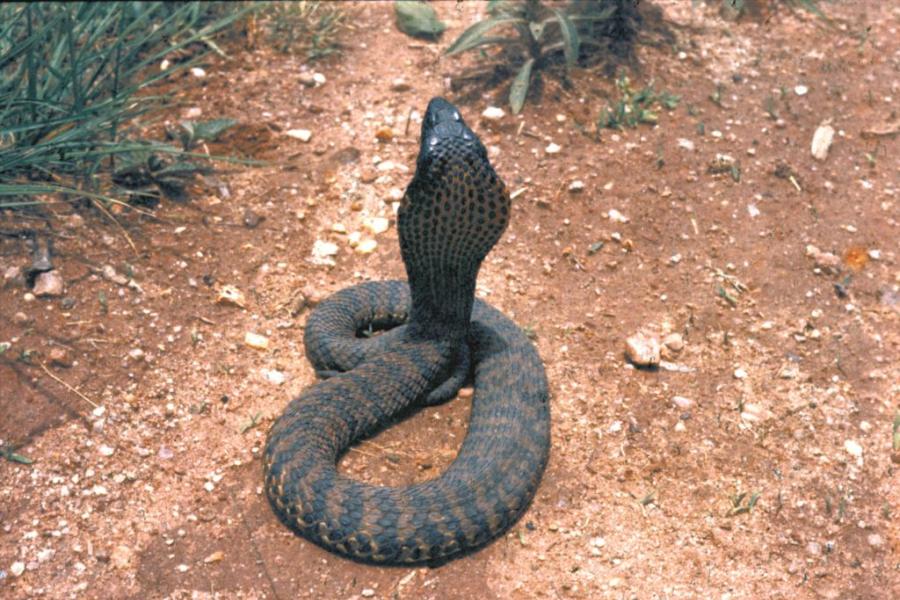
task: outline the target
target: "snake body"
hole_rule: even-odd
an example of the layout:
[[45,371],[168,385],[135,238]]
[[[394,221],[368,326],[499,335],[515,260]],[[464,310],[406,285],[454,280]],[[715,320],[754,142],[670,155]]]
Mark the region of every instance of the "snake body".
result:
[[[476,277],[482,261],[506,228],[511,204],[506,188],[491,166],[484,147],[450,102],[434,97],[424,115],[416,171],[398,211],[398,237],[409,281],[369,282],[342,290],[320,304],[309,318],[305,333],[306,352],[319,374],[327,377],[293,399],[271,428],[264,453],[265,490],[276,515],[291,529],[326,549],[362,561],[389,564],[440,562],[483,546],[509,528],[529,506],[549,457],[550,439],[549,391],[538,353],[521,329],[496,309],[474,298]],[[374,434],[411,406],[451,398],[474,369],[474,395],[468,432],[454,462],[437,478],[410,486],[390,487],[365,484],[337,473],[336,461],[353,442]],[[369,340],[357,335],[368,327],[390,330]]]

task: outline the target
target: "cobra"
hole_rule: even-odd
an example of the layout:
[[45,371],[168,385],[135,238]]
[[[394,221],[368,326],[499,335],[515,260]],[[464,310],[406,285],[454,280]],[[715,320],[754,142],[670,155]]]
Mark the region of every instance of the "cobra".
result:
[[[479,548],[506,531],[527,509],[546,467],[550,445],[549,389],[540,357],[523,331],[501,312],[474,297],[477,273],[484,259],[508,225],[511,206],[507,190],[489,162],[485,148],[449,101],[433,98],[424,115],[417,166],[398,213],[399,246],[409,281],[369,282],[339,291],[319,305],[308,319],[304,341],[307,355],[323,379],[292,400],[270,430],[264,452],[265,490],[276,515],[291,529],[328,550],[362,561],[389,564],[412,564],[444,561]],[[434,479],[407,486],[373,486],[345,476],[337,471],[337,461],[352,443],[372,435],[417,403],[435,403],[451,398],[470,375],[475,383],[470,422],[459,453],[447,470]],[[368,340],[357,334],[370,327],[387,331]]]

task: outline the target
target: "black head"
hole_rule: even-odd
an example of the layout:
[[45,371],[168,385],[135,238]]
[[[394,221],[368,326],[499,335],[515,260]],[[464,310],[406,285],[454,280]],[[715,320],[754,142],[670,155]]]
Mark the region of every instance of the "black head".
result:
[[510,201],[504,185],[489,162],[484,145],[466,124],[457,108],[441,97],[430,101],[424,117],[416,172],[407,189],[398,217],[401,252],[405,263],[413,297],[411,321],[426,320],[467,324],[470,316],[475,280],[481,262],[502,234],[508,222]]

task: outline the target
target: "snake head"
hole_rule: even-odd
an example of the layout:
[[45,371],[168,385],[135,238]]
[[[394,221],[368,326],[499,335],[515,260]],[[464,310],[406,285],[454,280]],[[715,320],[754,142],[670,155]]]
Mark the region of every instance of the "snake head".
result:
[[468,322],[475,279],[480,264],[506,228],[509,218],[510,200],[504,184],[491,166],[485,147],[464,121],[458,109],[445,99],[435,98],[430,101],[425,113],[415,174],[407,189],[398,214],[398,226],[401,250],[413,295],[413,317],[422,312],[429,312],[436,320]]
[[449,144],[460,145],[476,156],[487,162],[487,155],[484,146],[475,134],[466,124],[457,108],[445,99],[436,96],[428,104],[422,125],[420,151],[417,163],[417,168],[426,168],[433,159],[441,155],[444,147]]

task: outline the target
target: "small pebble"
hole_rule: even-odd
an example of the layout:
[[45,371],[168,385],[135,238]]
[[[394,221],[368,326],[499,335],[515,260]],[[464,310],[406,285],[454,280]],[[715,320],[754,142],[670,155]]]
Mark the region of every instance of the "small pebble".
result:
[[364,220],[363,226],[370,231],[373,235],[377,235],[383,233],[388,230],[390,223],[387,218],[379,217],[372,217]]
[[108,457],[114,455],[115,449],[107,445],[101,445],[98,449],[99,453],[104,456]]
[[311,140],[312,134],[311,130],[301,129],[291,129],[286,132],[286,135],[299,140],[305,143],[309,142]]
[[807,94],[809,90],[808,86],[802,85],[799,85],[795,86],[794,91],[797,96],[803,96]]
[[693,141],[683,138],[679,138],[677,141],[679,147],[686,150],[691,151],[695,150],[695,145]]
[[361,595],[364,597],[373,597],[375,594],[375,590],[371,588],[365,588],[361,591]]
[[827,157],[834,138],[835,132],[834,128],[827,124],[823,124],[817,128],[812,139],[811,146],[811,152],[813,157],[821,161],[825,160]]
[[631,220],[622,214],[622,213],[615,209],[611,209],[608,213],[608,217],[610,221],[621,223],[627,223]]
[[748,374],[746,370],[742,368],[738,367],[740,368],[735,369],[733,373],[734,378],[740,380],[747,378]]
[[314,264],[325,265],[334,265],[335,263],[332,257],[338,253],[338,246],[331,242],[320,240],[316,240],[313,245],[311,262]]
[[659,364],[661,351],[659,341],[654,337],[649,336],[639,333],[626,339],[625,346],[626,357],[634,364],[638,366],[654,366]]
[[60,296],[64,294],[64,281],[57,271],[54,270],[41,273],[36,277],[33,292],[36,297]]
[[377,246],[377,242],[373,239],[368,239],[368,238],[360,241],[355,248],[356,251],[362,254],[368,254],[374,251]]
[[583,181],[579,180],[574,180],[569,184],[568,189],[569,192],[576,193],[580,192],[584,189],[585,185]]
[[550,142],[552,143],[548,144],[545,148],[545,152],[548,154],[556,154],[560,152],[561,148],[558,144]]
[[506,115],[505,111],[501,108],[492,106],[488,106],[483,112],[481,116],[486,120],[492,121],[496,121],[501,119]]
[[198,78],[202,78],[206,76],[206,71],[203,69],[199,67],[194,67],[190,69],[190,71],[193,76]]
[[663,341],[664,346],[673,352],[677,353],[681,351],[684,347],[684,342],[683,337],[680,333],[674,332],[666,336]]
[[690,408],[694,405],[694,401],[686,397],[680,396],[674,396],[672,399],[673,404],[675,404],[679,409],[686,410]]
[[402,92],[409,91],[411,88],[410,84],[403,78],[395,78],[391,83],[390,90],[397,92]]
[[232,285],[224,285],[219,290],[216,303],[221,304],[231,304],[243,308],[245,305],[245,296],[238,288]]
[[883,545],[883,537],[876,533],[872,533],[867,536],[867,541],[871,546],[875,547],[879,547]]
[[251,332],[245,332],[244,343],[248,346],[255,349],[262,350],[268,349],[269,341],[267,337]]
[[25,570],[25,566],[24,562],[17,561],[12,563],[10,567],[10,572],[12,575],[17,577],[23,574]]

